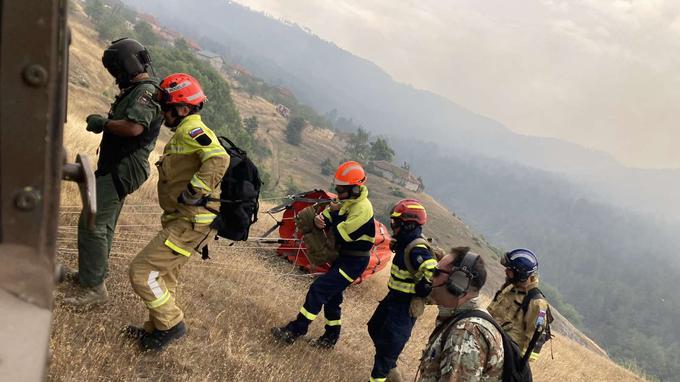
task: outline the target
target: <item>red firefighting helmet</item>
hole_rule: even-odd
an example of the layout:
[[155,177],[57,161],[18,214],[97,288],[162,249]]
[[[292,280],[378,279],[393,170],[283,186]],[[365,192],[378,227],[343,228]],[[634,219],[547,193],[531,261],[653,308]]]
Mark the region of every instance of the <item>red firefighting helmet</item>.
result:
[[171,75],[170,75],[161,81],[160,88],[164,90],[166,93],[162,103],[169,104],[186,104],[194,106],[200,106],[207,98],[203,92],[201,87],[197,80],[188,74],[180,73],[176,73]]
[[396,203],[392,208],[390,217],[394,219],[398,219],[404,222],[414,222],[420,225],[424,225],[427,221],[427,213],[423,205],[417,199],[403,199]]

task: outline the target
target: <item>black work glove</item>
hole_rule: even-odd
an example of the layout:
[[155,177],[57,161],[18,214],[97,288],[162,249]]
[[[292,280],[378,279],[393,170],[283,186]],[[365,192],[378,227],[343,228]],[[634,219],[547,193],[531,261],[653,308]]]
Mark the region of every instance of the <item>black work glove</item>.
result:
[[423,277],[415,286],[415,295],[419,297],[426,297],[430,294],[432,290],[432,286],[431,282],[429,282]]
[[92,132],[96,134],[102,133],[106,124],[110,120],[98,114],[91,114],[86,118],[87,126],[86,130]]
[[188,205],[195,206],[204,205],[204,198],[195,191],[193,187],[192,187],[190,183],[187,187],[187,189],[182,192],[177,199],[178,203]]

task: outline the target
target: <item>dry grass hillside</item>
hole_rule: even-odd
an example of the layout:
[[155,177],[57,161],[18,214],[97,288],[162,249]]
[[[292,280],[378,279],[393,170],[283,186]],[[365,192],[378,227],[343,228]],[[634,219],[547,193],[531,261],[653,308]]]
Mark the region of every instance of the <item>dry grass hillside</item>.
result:
[[[249,242],[228,246],[225,241],[215,242],[209,263],[194,259],[184,268],[178,290],[178,299],[185,312],[189,330],[186,337],[160,354],[140,354],[135,345],[119,335],[119,330],[129,323],[142,323],[146,309],[130,288],[126,270],[130,260],[158,230],[159,209],[155,204],[155,181],[152,177],[141,190],[129,197],[121,217],[111,255],[108,285],[112,300],[109,305],[85,312],[68,310],[58,302],[72,291],[68,285],[62,285],[57,292],[51,347],[50,381],[293,381],[314,380],[337,381],[366,381],[372,365],[373,349],[365,325],[377,304],[386,292],[387,271],[358,286],[347,289],[343,312],[343,337],[334,351],[315,351],[303,340],[289,347],[276,345],[270,338],[269,328],[284,323],[296,314],[311,279],[274,254],[273,247]],[[276,114],[272,105],[259,98],[250,98],[236,89],[233,95],[243,117],[256,115],[261,122],[256,137],[274,153],[264,164],[281,185],[291,178],[302,188],[326,188],[330,180],[319,173],[319,163],[327,157],[337,161],[341,155],[330,132],[310,127],[305,129],[302,147],[293,147],[283,142],[285,121]],[[69,118],[65,139],[69,153],[84,152],[94,157],[99,138],[85,131],[84,117],[91,112],[105,112],[115,89],[98,61],[103,47],[84,15],[77,13],[70,18],[73,35]],[[543,357],[533,366],[536,381],[632,381],[641,379],[602,356],[588,350],[559,334],[553,344],[554,360],[550,356],[550,347],[545,348]],[[433,221],[427,233],[440,239],[442,245],[463,244],[471,246],[494,264],[492,252],[482,238],[472,232],[448,211],[426,195],[418,194],[427,206]],[[59,237],[59,259],[72,266],[76,263],[75,229],[78,199],[72,187],[63,191],[63,204]],[[434,322],[435,310],[427,308],[400,360],[400,366],[408,378],[412,379],[423,346]],[[378,211],[398,198],[391,195],[390,185],[373,175],[368,182]],[[261,233],[273,222],[264,217],[254,230]],[[323,322],[312,325],[310,338],[321,335]],[[501,271],[494,266],[494,286],[501,281]],[[162,136],[157,151],[162,147]]]

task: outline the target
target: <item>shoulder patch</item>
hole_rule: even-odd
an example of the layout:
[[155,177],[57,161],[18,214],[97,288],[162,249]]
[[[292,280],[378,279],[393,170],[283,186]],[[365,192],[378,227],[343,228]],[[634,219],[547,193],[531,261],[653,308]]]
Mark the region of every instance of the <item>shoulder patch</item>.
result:
[[192,129],[188,133],[188,135],[194,140],[203,146],[207,146],[211,144],[212,140],[205,132],[201,127],[200,127]]
[[196,139],[198,136],[202,135],[206,134],[205,133],[202,128],[198,127],[189,131],[189,135],[192,139]]
[[149,95],[145,92],[139,96],[137,100],[138,103],[144,105],[149,105],[149,104],[151,101],[151,95]]

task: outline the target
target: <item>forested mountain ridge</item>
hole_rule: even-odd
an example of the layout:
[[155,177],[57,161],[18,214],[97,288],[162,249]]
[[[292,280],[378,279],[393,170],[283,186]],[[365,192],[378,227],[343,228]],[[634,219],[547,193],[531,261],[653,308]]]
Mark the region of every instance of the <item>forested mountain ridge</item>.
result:
[[[186,8],[184,2],[177,0],[152,0],[133,2],[127,0],[129,5],[153,14],[163,23],[198,41],[207,48],[223,55],[230,62],[247,67],[249,71],[273,84],[292,90],[302,102],[311,106],[321,113],[335,110],[339,115],[366,127],[375,134],[386,134],[398,137],[412,137],[416,132],[420,140],[439,143],[451,150],[470,152],[567,175],[576,183],[604,202],[643,212],[658,214],[674,219],[680,215],[680,203],[668,204],[674,197],[672,190],[680,188],[680,171],[660,170],[648,171],[625,168],[607,154],[554,138],[530,136],[514,133],[495,120],[478,114],[437,94],[398,82],[376,65],[319,38],[300,26],[268,17],[231,1],[203,0],[200,7]],[[200,20],[200,27],[195,26],[192,20]],[[615,190],[615,198],[608,195]]]

